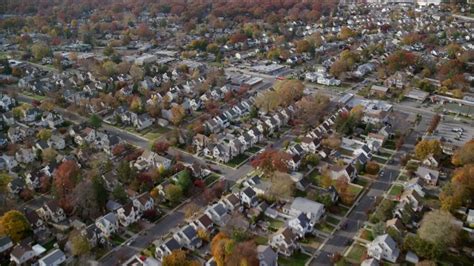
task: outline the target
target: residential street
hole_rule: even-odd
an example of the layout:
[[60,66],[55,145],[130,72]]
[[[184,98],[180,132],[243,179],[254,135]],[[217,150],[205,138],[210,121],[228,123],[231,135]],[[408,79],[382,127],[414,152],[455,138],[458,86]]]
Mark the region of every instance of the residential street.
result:
[[405,138],[405,143],[401,149],[395,153],[392,159],[392,163],[387,165],[383,168],[384,174],[377,179],[363,196],[346,219],[347,223],[346,229],[342,230],[337,230],[330,238],[315,254],[307,263],[307,265],[332,265],[330,254],[340,253],[341,255],[348,246],[348,244],[356,234],[360,227],[368,220],[369,216],[368,212],[373,206],[377,197],[381,197],[390,187],[392,182],[397,178],[400,173],[400,156],[413,150],[417,137],[424,133],[426,130],[431,117],[423,114],[423,118],[420,123],[410,135]]

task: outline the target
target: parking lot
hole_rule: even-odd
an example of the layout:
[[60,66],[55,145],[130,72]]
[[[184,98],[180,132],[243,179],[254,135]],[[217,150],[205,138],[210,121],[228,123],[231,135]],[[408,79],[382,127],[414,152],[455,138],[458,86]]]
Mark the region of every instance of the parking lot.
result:
[[[459,121],[455,121],[451,119],[449,120],[445,120],[441,121],[436,130],[436,135],[441,136],[447,141],[457,146],[462,146],[466,142],[474,138],[474,127],[472,124],[468,124],[460,123]],[[453,129],[458,129],[462,127],[463,131],[462,134],[454,131]]]

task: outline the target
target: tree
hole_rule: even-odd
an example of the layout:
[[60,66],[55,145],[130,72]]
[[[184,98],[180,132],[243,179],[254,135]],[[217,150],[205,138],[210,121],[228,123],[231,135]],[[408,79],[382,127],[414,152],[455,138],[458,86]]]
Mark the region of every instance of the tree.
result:
[[388,70],[392,73],[396,71],[401,70],[409,66],[415,65],[415,64],[418,59],[416,55],[410,52],[400,50],[393,53],[387,57],[386,61]]
[[196,203],[192,202],[189,202],[184,208],[184,212],[186,220],[187,219],[192,218],[198,211],[199,213],[200,208]]
[[176,105],[171,108],[171,121],[175,126],[179,125],[184,118],[185,116],[185,109],[180,105]]
[[415,147],[415,153],[418,159],[423,160],[431,154],[436,157],[441,155],[442,151],[440,143],[438,140],[423,140],[419,142],[418,142],[416,146]]
[[441,119],[441,116],[439,114],[435,114],[437,115],[434,115],[431,121],[428,129],[426,130],[430,133],[433,133],[437,127]]
[[421,222],[421,225],[418,231],[418,234],[421,239],[438,246],[443,249],[454,245],[458,239],[461,227],[456,223],[456,219],[448,212],[439,210],[435,210],[425,214]]
[[216,235],[215,235],[211,242],[211,254],[212,254],[217,265],[218,266],[224,266],[226,262],[227,258],[230,254],[234,245],[235,244],[233,240],[228,237],[225,233],[221,232],[220,232]]
[[299,40],[297,41],[296,42],[296,52],[299,53],[304,53],[309,52],[311,48],[311,44],[306,40]]
[[137,174],[136,173],[135,169],[132,167],[130,165],[127,161],[121,161],[118,167],[117,168],[117,174],[119,181],[121,181],[123,183],[128,184],[133,180],[134,180]]
[[55,161],[58,154],[56,150],[53,148],[49,147],[45,149],[44,149],[41,154],[42,161],[45,162],[49,163]]
[[25,216],[21,212],[14,210],[10,210],[3,215],[0,219],[0,234],[9,236],[15,243],[23,239],[28,233],[30,229],[29,224]]
[[471,141],[466,142],[462,147],[455,151],[455,152],[452,157],[452,163],[457,166],[462,166],[468,164],[474,164],[474,140],[469,140]]
[[70,245],[71,248],[71,252],[73,256],[78,256],[86,254],[90,251],[91,248],[88,241],[80,232],[76,231],[72,231],[69,236]]
[[119,185],[117,186],[116,186],[112,192],[112,195],[114,199],[123,204],[124,204],[127,202],[128,198],[128,196],[126,192],[123,187],[124,186]]
[[379,164],[373,161],[368,161],[365,168],[367,173],[371,175],[375,175],[379,172],[380,168]]
[[285,198],[289,198],[293,195],[295,187],[295,183],[292,180],[289,174],[280,172],[277,172],[272,175],[270,179],[271,181],[271,186],[269,192],[270,195],[277,199]]
[[45,141],[49,139],[50,138],[52,134],[51,130],[43,128],[44,129],[42,129],[38,132],[36,137],[40,139],[41,140]]
[[169,184],[165,189],[165,198],[172,203],[178,203],[182,197],[183,195],[183,191],[181,187],[177,185],[171,184]]
[[90,115],[89,121],[90,125],[94,128],[96,129],[100,127],[102,123],[102,120],[98,115],[94,114],[91,117]]
[[56,190],[57,196],[58,194],[59,199],[65,199],[70,197],[70,194],[73,190],[75,186],[79,173],[79,169],[75,161],[71,160],[66,160],[60,164],[54,174],[54,183]]
[[40,42],[33,45],[32,44],[31,51],[32,53],[35,59],[35,60],[39,61],[45,57],[49,55],[50,55],[51,51],[50,48],[44,43]]
[[351,37],[355,36],[356,34],[353,30],[345,26],[342,26],[338,36],[341,40],[346,40]]
[[315,94],[317,95],[304,97],[296,103],[297,107],[297,117],[305,123],[308,127],[314,127],[325,114],[329,103],[329,97],[319,94]]
[[168,151],[170,144],[168,142],[164,141],[156,141],[153,145],[153,151],[159,154],[164,154]]
[[129,71],[132,78],[135,82],[143,80],[145,73],[143,69],[140,66],[133,64],[130,69]]
[[106,188],[105,187],[103,179],[97,176],[92,177],[93,190],[97,203],[97,205],[101,211],[102,210],[104,209],[108,200],[108,192]]
[[462,48],[459,44],[455,43],[451,43],[446,47],[446,51],[448,55],[448,57],[452,59],[456,58],[458,53],[462,52],[463,49]]
[[188,259],[187,258],[187,252],[183,250],[173,250],[170,255],[163,257],[163,266],[195,266],[200,264],[196,261],[192,261]]
[[443,250],[437,244],[433,244],[420,238],[419,236],[415,235],[407,235],[404,240],[403,245],[404,249],[406,250],[410,250],[414,251],[417,255],[423,258],[434,259],[439,257],[443,252]]
[[108,45],[104,48],[103,53],[106,56],[111,56],[115,52],[113,47],[110,45]]
[[320,183],[321,187],[325,188],[329,188],[332,184],[332,180],[329,171],[325,171],[321,176],[320,179]]
[[91,179],[85,179],[78,183],[72,192],[72,198],[74,206],[74,213],[83,219],[94,219],[100,216],[100,209],[98,205],[97,195],[94,190],[94,185]]
[[185,192],[189,189],[192,184],[192,182],[190,174],[188,170],[184,170],[179,173],[178,174],[177,180],[176,184],[181,187],[182,191]]
[[252,167],[260,169],[267,175],[269,175],[275,171],[284,172],[288,171],[287,161],[291,158],[289,154],[279,151],[272,149],[267,149],[262,152],[256,155],[251,162]]

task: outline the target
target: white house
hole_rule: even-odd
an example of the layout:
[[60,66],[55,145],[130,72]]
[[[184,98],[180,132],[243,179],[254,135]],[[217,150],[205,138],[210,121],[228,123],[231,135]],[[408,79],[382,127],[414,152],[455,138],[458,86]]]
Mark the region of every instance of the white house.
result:
[[155,254],[157,258],[157,259],[161,260],[166,256],[171,254],[173,252],[171,251],[177,250],[182,248],[178,241],[173,238],[171,238],[165,242],[157,247],[155,250]]
[[202,246],[202,241],[198,236],[196,229],[192,226],[191,225],[187,225],[179,231],[174,234],[173,236],[175,240],[179,242],[182,246],[186,247],[187,249],[194,250]]
[[325,211],[324,205],[318,202],[313,201],[302,197],[296,197],[291,204],[289,208],[285,207],[285,212],[289,215],[293,217],[298,217],[302,213],[306,215],[310,221],[312,225],[316,224],[322,217],[324,215]]
[[39,266],[55,266],[59,265],[65,261],[66,261],[66,256],[62,251],[58,249],[54,249],[54,250],[50,252],[44,256],[40,259],[38,261]]
[[161,156],[154,152],[147,150],[145,150],[141,156],[137,159],[134,165],[138,170],[142,170],[151,167],[166,169],[168,169],[171,165],[171,160]]
[[272,236],[269,243],[271,247],[272,247],[277,250],[278,253],[283,255],[286,256],[291,256],[295,250],[299,248],[299,246],[296,240],[297,240],[297,236],[293,233],[291,229],[287,227],[282,227],[274,234]]
[[111,212],[101,217],[96,220],[96,225],[99,230],[101,230],[103,236],[108,238],[109,237],[118,230],[119,226],[117,216],[113,213]]
[[393,263],[395,263],[400,253],[396,243],[388,234],[384,234],[377,237],[370,243],[367,246],[367,252],[369,256],[377,259],[378,261],[383,259]]
[[314,227],[314,224],[313,224],[305,213],[301,213],[301,214],[294,218],[290,220],[289,219],[288,225],[293,231],[296,234],[301,238],[302,238],[307,234],[312,232]]

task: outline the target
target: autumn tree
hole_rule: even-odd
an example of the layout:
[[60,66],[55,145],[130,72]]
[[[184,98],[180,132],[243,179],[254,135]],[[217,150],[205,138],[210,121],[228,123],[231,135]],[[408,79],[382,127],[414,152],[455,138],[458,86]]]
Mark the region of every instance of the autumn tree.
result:
[[186,219],[192,218],[198,211],[199,213],[200,208],[196,203],[192,202],[191,202],[187,204],[186,204],[184,208],[183,207],[185,216]]
[[123,183],[128,184],[136,178],[137,174],[135,168],[131,166],[130,165],[127,161],[121,161],[116,170],[118,179]]
[[352,29],[348,28],[350,27],[342,26],[338,36],[341,40],[346,40],[351,37],[354,37],[356,35],[356,31],[355,33]]
[[185,110],[182,105],[176,105],[171,108],[171,122],[176,126],[180,124],[186,115]]
[[178,203],[181,199],[183,195],[183,190],[180,186],[173,184],[169,184],[169,185],[165,187],[165,198],[172,203]]
[[183,250],[177,249],[178,250],[174,250],[168,255],[163,257],[163,261],[162,265],[165,266],[196,266],[200,264],[196,261],[189,260],[187,257],[187,252]]
[[45,57],[51,54],[51,50],[50,50],[49,46],[42,42],[40,42],[33,45],[32,44],[31,50],[33,57],[34,55],[35,60],[39,61]]
[[439,114],[435,114],[437,115],[434,115],[427,130],[429,133],[433,133],[436,129],[441,119],[441,116]]
[[51,130],[43,128],[44,129],[42,129],[38,132],[36,137],[41,140],[45,141],[49,139],[50,138],[52,134]]
[[304,40],[298,40],[295,45],[296,47],[296,52],[299,53],[305,53],[309,52],[311,48],[311,44],[306,40],[302,39]]
[[290,158],[290,155],[284,152],[279,151],[272,149],[266,149],[266,150],[256,155],[251,162],[252,167],[260,169],[268,176],[276,171],[283,172],[288,172],[288,167],[287,162]]
[[270,188],[269,193],[273,198],[277,199],[284,198],[282,199],[289,198],[293,195],[295,187],[295,183],[292,180],[289,174],[281,172],[275,172],[270,178],[271,183],[271,187]]
[[455,151],[455,152],[452,157],[452,163],[457,166],[460,166],[468,164],[474,164],[474,140],[469,140],[471,141],[466,142],[462,147]]
[[153,151],[159,154],[165,154],[168,150],[170,146],[170,144],[168,142],[164,141],[156,141],[153,145],[152,147]]
[[269,90],[262,93],[257,96],[255,103],[256,106],[266,112],[270,112],[280,106],[285,107],[291,104],[296,100],[300,99],[303,95],[304,86],[302,82],[298,80],[283,80],[285,81],[278,80],[274,85],[273,90]]
[[30,229],[29,224],[25,216],[21,212],[14,210],[10,210],[3,215],[0,219],[0,234],[9,236],[15,243],[23,239],[28,233]]
[[224,233],[220,232],[216,235],[215,235],[211,242],[211,254],[212,254],[217,265],[218,266],[222,266],[226,265],[227,258],[229,257],[232,251],[233,245],[234,247],[235,242],[231,239]]
[[316,125],[322,118],[326,112],[329,103],[329,99],[326,95],[317,94],[316,95],[303,97],[301,100],[296,103],[297,109],[297,115],[298,119],[302,120],[306,125],[311,127]]
[[75,256],[79,256],[87,254],[91,249],[91,247],[87,239],[78,231],[72,231],[69,236],[69,240],[71,249],[71,253]]
[[143,69],[139,66],[135,64],[133,64],[130,68],[129,72],[132,77],[132,79],[136,82],[143,80],[145,73]]
[[373,161],[368,161],[370,162],[367,162],[365,169],[367,173],[368,174],[372,175],[376,175],[379,172],[380,168],[379,164],[377,162]]
[[58,197],[63,208],[67,210],[66,206],[70,207],[71,202],[70,201],[71,193],[73,190],[77,181],[79,173],[79,169],[75,161],[71,160],[66,160],[61,163],[56,170],[54,174],[54,181],[55,191]]
[[436,157],[440,155],[441,155],[442,151],[440,143],[438,140],[423,140],[419,142],[418,142],[416,146],[415,147],[415,153],[417,157],[421,160],[423,160],[431,154]]
[[74,213],[84,219],[94,219],[100,216],[101,212],[100,211],[100,207],[98,203],[97,195],[94,190],[94,185],[91,179],[85,179],[78,183],[72,192],[72,197],[74,209]]
[[418,231],[418,234],[420,238],[434,245],[438,245],[444,249],[450,247],[454,245],[458,239],[461,227],[456,223],[456,219],[448,212],[439,210],[434,210],[424,215],[421,225]]
[[400,50],[393,53],[387,57],[386,62],[388,70],[392,73],[403,69],[416,63],[418,59],[416,55],[410,52]]

